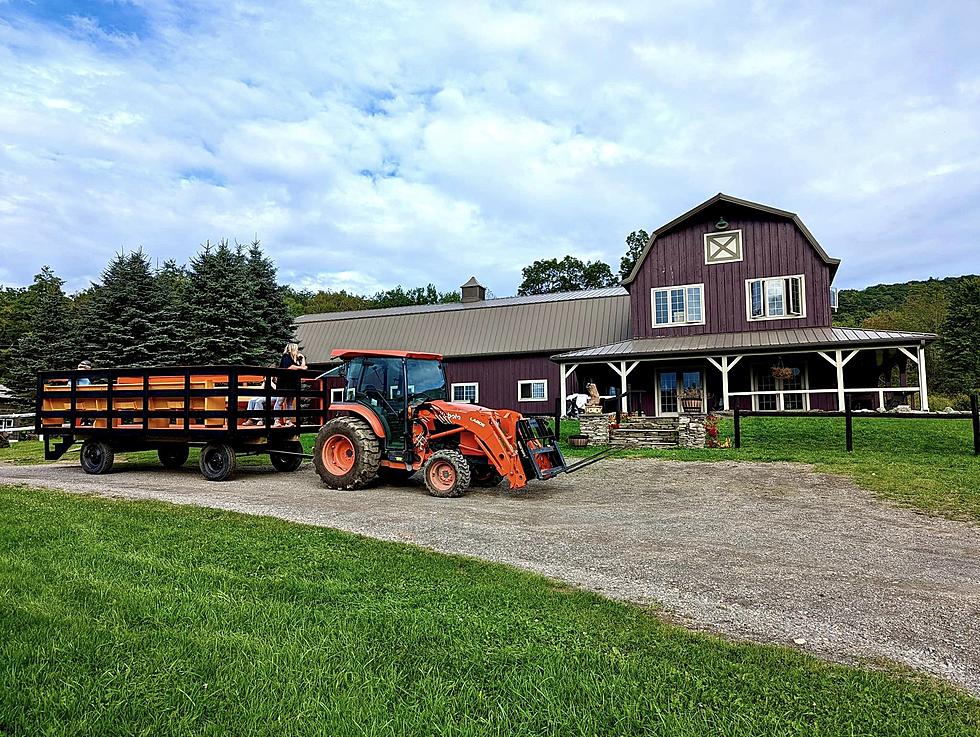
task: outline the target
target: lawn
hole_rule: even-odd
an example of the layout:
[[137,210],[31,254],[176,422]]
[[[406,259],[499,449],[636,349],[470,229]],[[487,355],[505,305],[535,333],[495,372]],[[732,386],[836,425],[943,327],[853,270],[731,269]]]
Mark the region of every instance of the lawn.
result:
[[124,502],[0,486],[0,733],[61,735],[310,734],[814,735],[974,735],[980,728],[980,702],[924,678],[832,665],[789,649],[731,643],[665,623],[650,611],[606,600],[511,568],[264,518],[153,503]]
[[[623,453],[625,457],[652,457],[681,460],[727,461],[788,461],[814,464],[818,471],[842,474],[884,498],[925,511],[955,518],[980,520],[980,459],[973,454],[972,427],[969,420],[913,420],[880,418],[856,415],[853,423],[854,453],[847,453],[844,447],[844,419],[832,417],[744,417],[741,424],[742,448],[640,450]],[[562,421],[563,451],[572,456],[589,455],[599,448],[573,449],[567,446],[567,436],[578,432],[578,422]],[[725,417],[720,424],[720,440],[733,437],[733,421]]]

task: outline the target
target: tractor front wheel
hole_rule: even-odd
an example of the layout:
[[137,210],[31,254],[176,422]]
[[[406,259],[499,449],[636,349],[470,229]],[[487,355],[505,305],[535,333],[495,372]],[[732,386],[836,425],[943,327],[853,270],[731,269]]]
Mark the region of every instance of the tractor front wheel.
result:
[[461,453],[451,450],[442,450],[434,453],[425,463],[422,468],[422,474],[428,493],[436,497],[449,498],[462,496],[469,487],[471,480],[471,473],[469,464],[466,459]]
[[108,443],[90,438],[83,443],[80,454],[80,462],[83,469],[87,474],[101,475],[110,471],[114,462],[114,449]]
[[314,451],[314,466],[323,483],[330,488],[341,489],[355,489],[364,487],[377,475],[380,464],[380,444],[369,424],[359,417],[342,416],[332,419],[323,425],[318,434]]

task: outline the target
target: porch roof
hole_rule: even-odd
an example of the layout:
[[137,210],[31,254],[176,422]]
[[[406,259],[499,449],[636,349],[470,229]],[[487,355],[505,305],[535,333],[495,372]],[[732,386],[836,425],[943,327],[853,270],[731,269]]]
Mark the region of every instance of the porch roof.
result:
[[640,338],[558,354],[551,357],[552,361],[564,363],[572,362],[605,361],[617,358],[632,358],[701,355],[715,355],[729,353],[768,353],[775,349],[794,350],[840,348],[869,348],[916,344],[936,340],[936,334],[900,331],[887,331],[832,327],[807,327],[788,329],[731,333],[716,333],[656,338]]

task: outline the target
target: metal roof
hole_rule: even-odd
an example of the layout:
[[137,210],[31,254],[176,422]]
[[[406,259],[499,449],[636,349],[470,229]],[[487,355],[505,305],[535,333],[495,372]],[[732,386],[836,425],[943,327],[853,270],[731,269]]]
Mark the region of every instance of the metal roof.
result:
[[498,354],[551,353],[621,341],[631,335],[628,291],[617,286],[603,289],[503,298],[465,303],[415,306],[300,316],[296,321],[297,336],[309,363],[327,363],[333,349],[427,351],[449,357],[481,356]]
[[643,263],[657,238],[675,228],[687,220],[719,202],[723,202],[754,210],[790,220],[796,225],[824,262],[831,267],[831,281],[840,263],[840,259],[830,257],[802,221],[797,214],[784,210],[738,198],[720,192],[717,194],[654,231],[637,259],[631,272],[621,283],[626,286],[634,281]]
[[551,357],[556,361],[567,362],[571,361],[608,360],[620,358],[661,357],[700,354],[770,352],[774,349],[807,349],[909,345],[937,339],[936,334],[926,333],[870,330],[850,328],[807,327],[790,329],[731,333],[713,333],[672,337],[625,340],[591,348],[567,352]]

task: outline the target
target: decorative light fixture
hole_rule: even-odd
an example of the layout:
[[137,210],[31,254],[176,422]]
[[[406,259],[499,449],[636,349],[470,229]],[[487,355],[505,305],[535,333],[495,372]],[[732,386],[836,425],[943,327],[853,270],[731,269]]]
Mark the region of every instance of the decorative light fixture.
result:
[[725,230],[729,227],[729,223],[723,218],[725,217],[720,217],[715,226],[716,230]]

